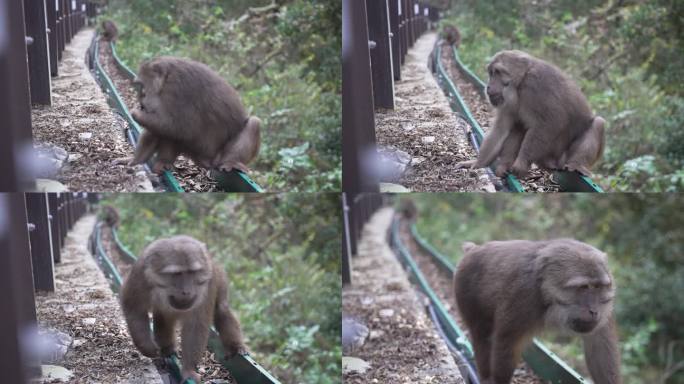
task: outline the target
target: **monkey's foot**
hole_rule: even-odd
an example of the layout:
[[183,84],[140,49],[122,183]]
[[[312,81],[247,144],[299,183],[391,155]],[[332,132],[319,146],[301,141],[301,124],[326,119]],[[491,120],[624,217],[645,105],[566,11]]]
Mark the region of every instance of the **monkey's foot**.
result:
[[567,164],[564,168],[566,170],[571,172],[576,171],[582,175],[587,177],[591,177],[592,173],[586,166],[582,166],[584,165],[579,166],[572,164]]
[[171,171],[175,168],[174,167],[173,163],[164,162],[160,161],[158,161],[153,164],[152,171],[156,174],[161,174],[165,171]]
[[239,170],[243,173],[250,173],[251,171],[244,163],[240,162],[224,162],[221,166],[220,164],[219,170],[227,172],[229,172],[233,169]]

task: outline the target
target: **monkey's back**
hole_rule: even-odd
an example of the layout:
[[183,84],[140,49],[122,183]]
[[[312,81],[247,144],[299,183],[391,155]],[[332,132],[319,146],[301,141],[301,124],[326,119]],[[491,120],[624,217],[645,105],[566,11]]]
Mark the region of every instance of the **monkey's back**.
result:
[[[173,120],[180,130],[187,130],[194,139],[187,142],[192,145],[191,150],[199,154],[216,153],[221,146],[234,137],[240,132],[249,116],[241,101],[239,94],[232,86],[217,73],[203,63],[188,59],[165,56],[157,58],[167,62],[170,66],[163,91],[160,95]],[[207,133],[198,139],[197,133]]]
[[523,108],[530,108],[529,112],[520,111],[522,115],[528,115],[554,126],[547,128],[555,131],[556,137],[548,144],[553,153],[553,158],[558,158],[567,149],[565,144],[571,142],[590,128],[593,118],[593,114],[587,99],[575,81],[559,68],[549,62],[533,57],[529,57],[532,64],[530,69],[526,75],[524,86],[520,87],[521,99],[534,100],[538,102],[526,103]]
[[[536,252],[543,246],[543,242],[519,240],[493,241],[470,247],[457,266],[454,278],[455,295],[459,308],[466,321],[478,319],[491,321],[500,304],[524,300],[531,294],[536,295],[538,289],[532,284],[535,280],[534,261],[536,257]],[[462,309],[467,309],[472,313],[464,313]]]

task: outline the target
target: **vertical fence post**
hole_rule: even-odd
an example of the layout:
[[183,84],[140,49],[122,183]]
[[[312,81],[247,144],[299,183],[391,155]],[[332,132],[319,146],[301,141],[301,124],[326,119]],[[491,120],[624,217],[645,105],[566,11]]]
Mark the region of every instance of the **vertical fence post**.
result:
[[383,108],[394,109],[394,83],[391,40],[390,35],[389,7],[387,1],[389,0],[367,0],[367,6],[368,28],[369,40],[375,43],[374,48],[370,49],[374,106]]
[[49,214],[51,233],[51,246],[53,255],[54,263],[57,263],[61,262],[60,234],[59,215],[59,199],[55,193],[48,193],[48,202]]
[[25,19],[26,33],[33,41],[27,46],[30,86],[30,98],[32,104],[52,105],[51,94],[50,67],[49,48],[47,30],[48,30],[45,0],[30,0],[25,2]]
[[[25,383],[27,379],[28,363],[24,355],[21,338],[26,336],[30,330],[35,328],[36,320],[36,315],[33,284],[33,279],[31,275],[31,263],[24,196],[19,193],[5,193],[0,195],[0,212],[6,225],[0,225],[0,289],[3,293],[0,297],[0,311],[2,315],[2,326],[0,330],[0,369],[3,373],[3,382],[12,383]],[[21,2],[4,2],[0,7],[10,3],[19,7]],[[20,23],[23,18],[16,18]]]
[[389,0],[389,15],[390,21],[391,41],[392,63],[394,78],[394,80],[401,80],[401,57],[402,53],[401,44],[400,19],[399,12],[401,0]]
[[32,229],[29,233],[31,248],[31,256],[33,268],[33,276],[34,286],[36,290],[50,291],[55,291],[54,270],[54,263],[53,259],[48,206],[46,194],[42,193],[25,193],[28,221],[32,225]]
[[373,156],[377,155],[376,146],[372,83],[368,42],[368,36],[365,0],[343,0],[343,37],[342,52],[343,62],[342,123],[343,127],[342,138],[343,158],[343,190],[348,192],[350,200],[361,191],[377,191],[379,187],[378,183],[369,172],[370,168],[369,163],[374,161]]

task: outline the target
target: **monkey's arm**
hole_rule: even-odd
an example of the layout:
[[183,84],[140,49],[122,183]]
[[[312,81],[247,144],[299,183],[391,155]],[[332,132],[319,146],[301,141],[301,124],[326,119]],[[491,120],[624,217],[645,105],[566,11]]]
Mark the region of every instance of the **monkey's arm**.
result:
[[137,147],[136,147],[133,160],[128,164],[131,165],[142,164],[148,160],[156,151],[160,141],[159,137],[153,134],[149,130],[144,130],[140,136]]
[[502,111],[498,111],[496,117],[492,130],[486,135],[482,144],[477,160],[473,165],[472,168],[482,168],[490,165],[499,155],[506,139],[513,128],[514,123],[512,118],[506,113]]
[[222,272],[217,274],[217,293],[216,306],[214,316],[214,322],[226,354],[228,358],[232,357],[238,353],[246,353],[248,350],[244,343],[239,321],[231,310],[229,306],[227,294],[227,282]]
[[614,318],[612,313],[606,325],[589,334],[584,337],[584,346],[585,360],[590,373],[595,384],[621,384],[622,380],[620,374],[620,354]]
[[503,147],[502,147],[495,171],[495,174],[499,177],[503,177],[510,169],[517,157],[523,140],[525,135],[525,132],[523,128],[519,126],[515,126],[511,131],[509,135],[504,142]]
[[194,314],[183,321],[181,333],[182,369],[182,373],[183,379],[191,378],[198,383],[200,382],[200,376],[194,371],[202,358],[203,354],[207,347],[208,338],[211,319],[210,317],[211,311],[211,300],[207,300],[202,306],[196,310]]
[[149,318],[148,314],[149,304],[149,289],[144,282],[145,278],[142,269],[142,265],[135,264],[122,288],[121,297],[121,302],[122,308],[128,328],[135,346],[144,356],[151,357],[155,357],[159,355],[158,349],[152,338],[149,323]]

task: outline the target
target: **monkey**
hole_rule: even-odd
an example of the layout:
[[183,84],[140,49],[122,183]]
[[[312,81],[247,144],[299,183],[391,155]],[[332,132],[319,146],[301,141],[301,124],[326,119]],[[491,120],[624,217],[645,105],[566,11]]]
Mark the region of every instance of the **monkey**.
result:
[[605,120],[599,116],[593,115],[586,98],[574,81],[556,66],[521,51],[499,51],[487,66],[489,78],[486,90],[489,101],[496,108],[492,130],[485,136],[477,159],[458,163],[457,168],[468,167],[472,169],[486,167],[499,158],[496,172],[499,177],[509,171],[520,177],[525,177],[532,162],[545,169],[563,169],[589,175],[591,167],[602,157],[605,138],[604,128]]
[[476,364],[482,383],[508,384],[522,351],[535,334],[544,328],[553,328],[579,335],[583,338],[585,360],[595,384],[618,384],[622,382],[620,376],[620,359],[613,308],[616,289],[613,277],[608,269],[606,254],[588,244],[572,239],[556,239],[545,241],[527,241],[523,240],[493,241],[479,245],[469,242],[463,244],[464,257],[460,261],[454,274],[454,288],[457,307],[469,331],[474,348]]
[[442,35],[445,40],[446,40],[449,45],[452,45],[459,49],[461,38],[459,29],[455,26],[451,25],[447,25],[443,28]]
[[113,207],[109,205],[104,205],[102,208],[102,216],[105,223],[108,227],[114,227],[118,225],[120,218],[118,211]]
[[[238,320],[228,305],[227,279],[221,267],[212,260],[205,244],[190,236],[178,235],[153,241],[144,250],[141,257],[134,263],[121,289],[121,306],[134,345],[146,357],[163,357],[174,353],[176,348],[175,326],[177,322],[181,322],[182,373],[184,379],[191,378],[198,382],[200,378],[194,370],[207,346],[210,324],[212,320],[218,332],[227,357],[247,352]],[[149,324],[149,313],[152,313],[154,329],[152,336]]]
[[402,198],[399,202],[398,212],[410,223],[414,223],[418,215],[418,211],[417,207],[415,203],[412,199],[406,198]]
[[260,130],[261,120],[254,116],[249,116],[236,90],[206,65],[192,60],[166,56],[161,56],[142,63],[134,83],[140,87],[140,106],[132,111],[132,117],[150,133],[142,135],[130,166],[147,161],[156,151],[161,160],[156,168],[169,166],[180,152],[186,154],[198,165],[208,169],[216,168],[227,171],[233,169],[248,172],[247,164],[257,156],[260,146]]
[[103,21],[101,26],[103,31],[102,35],[104,40],[110,42],[115,42],[118,36],[118,29],[115,23],[109,20],[104,20],[106,21]]

